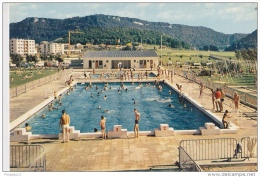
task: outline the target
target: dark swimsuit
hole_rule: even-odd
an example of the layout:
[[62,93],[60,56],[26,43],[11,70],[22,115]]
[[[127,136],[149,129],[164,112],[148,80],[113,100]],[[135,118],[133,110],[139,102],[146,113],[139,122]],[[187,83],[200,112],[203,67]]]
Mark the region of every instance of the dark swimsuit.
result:
[[138,124],[138,120],[135,120],[135,124]]

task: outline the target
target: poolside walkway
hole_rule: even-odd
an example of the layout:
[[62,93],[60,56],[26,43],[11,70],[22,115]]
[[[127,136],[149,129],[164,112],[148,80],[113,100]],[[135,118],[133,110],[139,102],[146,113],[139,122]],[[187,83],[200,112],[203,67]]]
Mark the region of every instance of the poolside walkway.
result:
[[[207,136],[197,135],[180,135],[169,137],[157,137],[141,136],[136,139],[129,137],[125,139],[109,139],[105,140],[97,139],[88,139],[72,140],[67,143],[63,143],[59,140],[51,139],[31,140],[28,142],[10,142],[10,144],[39,144],[43,146],[47,156],[47,171],[112,171],[145,170],[162,165],[173,165],[175,161],[179,161],[178,156],[178,147],[181,140],[219,138],[235,138],[239,140],[244,137],[253,136],[257,136],[257,120],[254,120],[247,117],[242,117],[242,119],[231,119],[232,122],[241,127],[237,134],[227,134]],[[60,78],[45,85],[29,91],[16,97],[10,99],[10,122],[21,116],[34,107],[45,100],[46,90],[50,90],[47,96],[52,96],[50,91],[57,91],[64,88],[64,78]],[[184,92],[201,104],[207,109],[211,110],[212,108],[212,104],[210,91],[206,88],[202,99],[199,99],[199,85],[174,74],[173,86],[177,83],[182,83]],[[234,106],[231,100],[227,98],[225,98],[224,110],[227,109],[232,112]],[[249,107],[240,104],[239,109],[242,112],[254,112],[255,110]],[[220,117],[222,117],[223,113],[216,113],[212,110],[215,114]]]

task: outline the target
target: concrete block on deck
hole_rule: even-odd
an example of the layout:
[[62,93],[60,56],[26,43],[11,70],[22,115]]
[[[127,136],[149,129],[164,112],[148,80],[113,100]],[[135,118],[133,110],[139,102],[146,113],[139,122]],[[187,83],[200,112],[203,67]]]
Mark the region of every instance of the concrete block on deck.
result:
[[167,124],[160,124],[160,128],[158,129],[156,129],[154,130],[156,138],[157,137],[163,137],[174,136],[174,129]]
[[[69,126],[68,129],[69,135],[69,139],[79,139],[80,135],[80,130],[75,130],[75,127],[73,126]],[[63,137],[62,133],[59,133],[59,139],[62,140],[63,138]],[[66,139],[66,136],[65,137]]]
[[218,135],[220,134],[220,130],[219,128],[214,125],[216,124],[210,123],[205,123],[205,127],[199,127],[200,130],[202,135]]
[[114,125],[113,130],[108,130],[108,138],[127,138],[127,129],[122,129],[122,125]]
[[30,140],[30,136],[33,134],[30,132],[26,132],[26,129],[24,128],[18,128],[14,130],[13,134],[11,134],[10,139],[10,141],[26,141]]

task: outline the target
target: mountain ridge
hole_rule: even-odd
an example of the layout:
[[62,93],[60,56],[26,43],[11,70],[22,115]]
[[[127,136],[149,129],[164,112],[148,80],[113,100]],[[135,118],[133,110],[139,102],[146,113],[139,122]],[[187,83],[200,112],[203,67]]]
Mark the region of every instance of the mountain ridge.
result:
[[10,38],[29,38],[33,39],[38,43],[42,41],[52,41],[58,38],[67,34],[69,30],[75,30],[77,26],[81,30],[88,30],[88,28],[100,27],[105,28],[121,28],[132,29],[145,30],[152,31],[171,36],[174,39],[187,43],[196,48],[201,48],[205,45],[213,45],[217,46],[221,49],[225,49],[226,47],[239,40],[247,36],[248,34],[235,33],[233,34],[225,34],[206,27],[200,26],[192,26],[177,24],[172,24],[165,22],[151,22],[143,20],[136,18],[122,17],[111,15],[96,14],[83,17],[74,17],[62,19],[49,18],[29,17],[19,22],[15,23],[10,23]]

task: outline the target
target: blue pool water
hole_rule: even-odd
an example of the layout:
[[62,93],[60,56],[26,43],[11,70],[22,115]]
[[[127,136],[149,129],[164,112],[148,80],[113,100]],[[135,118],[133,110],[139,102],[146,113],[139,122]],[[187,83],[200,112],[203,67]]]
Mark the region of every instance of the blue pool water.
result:
[[[59,106],[58,102],[54,101],[54,106],[59,108],[56,110],[49,111],[47,107],[38,112],[26,121],[31,125],[33,134],[56,134],[60,132],[58,128],[59,124],[59,119],[61,115],[61,112],[64,108],[71,118],[71,126],[75,126],[75,130],[80,130],[81,133],[88,132],[93,132],[94,127],[100,129],[99,124],[100,118],[102,115],[106,117],[107,125],[107,130],[112,130],[114,125],[122,125],[123,128],[133,132],[134,122],[134,108],[137,108],[141,115],[139,126],[140,131],[150,131],[159,128],[160,124],[165,123],[177,130],[184,130],[199,129],[200,126],[204,126],[204,122],[213,122],[213,121],[186,100],[180,100],[178,93],[173,90],[166,84],[160,83],[163,87],[162,91],[159,91],[154,85],[154,83],[149,83],[151,85],[146,85],[147,83],[143,83],[141,88],[138,83],[131,83],[129,82],[124,84],[128,91],[122,90],[120,94],[118,91],[121,83],[108,83],[107,90],[103,90],[106,83],[93,83],[93,88],[85,91],[85,87],[88,83],[77,84],[75,89],[68,96],[65,92],[62,97],[62,106]],[[106,100],[104,100],[104,95],[108,96]],[[175,107],[168,107],[170,103]],[[45,113],[45,118],[40,117]],[[101,109],[97,109],[100,105]],[[108,112],[103,111],[108,109]],[[100,96],[97,95],[99,91]],[[92,92],[93,97],[90,96]],[[96,91],[96,85],[98,88]]]

